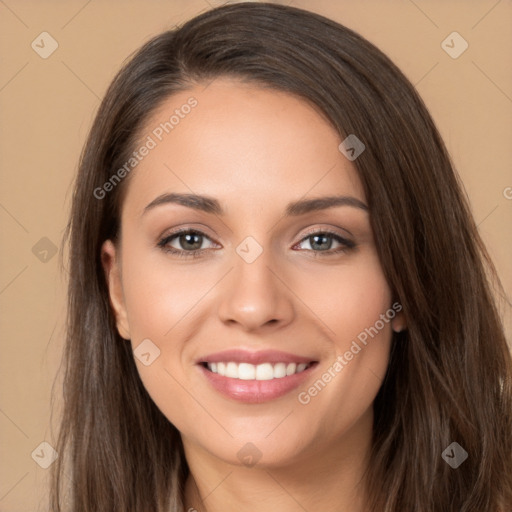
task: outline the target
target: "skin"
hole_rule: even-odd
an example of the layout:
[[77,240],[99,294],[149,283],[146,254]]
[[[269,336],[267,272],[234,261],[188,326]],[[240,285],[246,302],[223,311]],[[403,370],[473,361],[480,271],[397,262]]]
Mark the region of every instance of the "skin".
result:
[[[116,246],[109,240],[103,244],[102,256],[119,333],[134,349],[148,337],[161,353],[148,367],[135,358],[141,380],[159,409],[180,431],[192,477],[186,482],[186,510],[228,511],[362,511],[365,493],[360,481],[368,460],[373,418],[372,405],[387,367],[392,331],[405,327],[402,313],[394,317],[306,406],[298,402],[298,393],[307,389],[350,348],[352,341],[392,306],[392,297],[377,255],[368,211],[350,206],[339,206],[295,217],[284,217],[285,205],[294,200],[333,195],[348,195],[367,203],[355,166],[337,150],[342,139],[321,114],[306,102],[292,95],[224,78],[175,94],[151,114],[142,133],[143,139],[193,95],[199,104],[132,170],[122,208],[120,241]],[[201,356],[237,346],[252,350],[275,349],[309,357],[320,362],[303,386],[282,397],[260,404],[245,404],[224,397],[211,387],[194,362]],[[156,244],[178,227],[196,228],[205,234],[201,247],[207,250],[197,258],[182,258],[165,252]],[[224,217],[169,203],[142,212],[157,196],[172,192],[204,194],[218,199],[225,211]],[[342,244],[330,237],[321,249],[313,249],[309,231],[321,232],[328,228],[357,244],[355,248],[333,254]],[[250,235],[264,250],[250,265],[235,250]],[[253,468],[243,465],[236,453],[249,441],[261,451],[261,458]],[[189,246],[178,236],[168,244],[185,252]]]

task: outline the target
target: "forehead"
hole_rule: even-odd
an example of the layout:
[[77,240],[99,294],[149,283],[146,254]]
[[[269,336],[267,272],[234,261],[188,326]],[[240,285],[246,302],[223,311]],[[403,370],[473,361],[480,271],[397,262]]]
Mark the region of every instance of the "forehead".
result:
[[175,192],[205,194],[218,198],[228,212],[232,204],[234,212],[240,207],[258,213],[263,208],[279,209],[282,205],[305,196],[347,194],[365,201],[364,193],[354,165],[345,158],[338,149],[341,139],[337,132],[317,109],[304,100],[288,93],[224,78],[207,84],[203,83],[169,97],[149,117],[141,131],[139,146],[149,147],[132,172],[123,208],[129,209],[133,214],[140,213],[149,202],[162,193]]

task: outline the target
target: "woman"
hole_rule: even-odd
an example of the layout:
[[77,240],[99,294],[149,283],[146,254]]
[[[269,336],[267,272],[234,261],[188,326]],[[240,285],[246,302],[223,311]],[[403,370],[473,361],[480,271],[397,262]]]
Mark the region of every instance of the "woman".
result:
[[412,85],[383,53],[351,30],[318,15],[294,8],[270,4],[239,4],[217,8],[151,40],[138,51],[113,81],[99,110],[82,155],[67,234],[70,241],[70,276],[64,412],[53,476],[52,510],[61,511],[59,490],[69,485],[71,511],[310,510],[456,512],[479,510],[503,512],[512,504],[512,362],[491,289],[499,280],[476,229],[465,196],[436,127]]

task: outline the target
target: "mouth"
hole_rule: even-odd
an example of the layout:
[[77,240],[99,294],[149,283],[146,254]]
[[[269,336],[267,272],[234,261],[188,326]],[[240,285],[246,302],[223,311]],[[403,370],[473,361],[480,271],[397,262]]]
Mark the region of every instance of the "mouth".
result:
[[308,379],[318,365],[319,361],[305,357],[277,351],[267,351],[251,352],[238,349],[213,354],[197,360],[196,365],[211,387],[223,396],[235,401],[254,404],[270,401],[289,394]]

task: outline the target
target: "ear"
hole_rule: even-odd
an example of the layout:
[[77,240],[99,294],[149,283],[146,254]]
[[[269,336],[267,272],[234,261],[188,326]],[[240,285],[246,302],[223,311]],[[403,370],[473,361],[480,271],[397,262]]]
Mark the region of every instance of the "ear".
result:
[[394,332],[400,332],[406,329],[407,327],[405,317],[403,311],[399,311],[391,321],[391,326]]
[[130,333],[122,285],[120,264],[118,251],[114,244],[111,240],[106,240],[103,244],[101,250],[101,260],[109,290],[110,301],[115,314],[117,329],[121,337],[129,341]]

